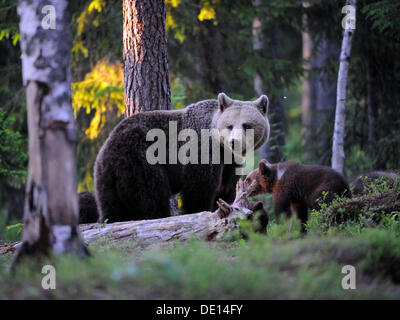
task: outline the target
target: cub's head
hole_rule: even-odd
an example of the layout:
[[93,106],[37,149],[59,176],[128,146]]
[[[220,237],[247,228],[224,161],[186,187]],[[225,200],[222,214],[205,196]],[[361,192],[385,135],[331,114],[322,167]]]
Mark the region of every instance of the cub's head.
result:
[[256,169],[249,173],[244,182],[245,188],[249,188],[255,180],[255,185],[253,190],[249,196],[254,196],[259,194],[268,193],[272,193],[273,188],[277,179],[277,166],[270,164],[264,160],[259,161],[259,165],[258,169]]
[[[270,127],[267,116],[269,101],[267,95],[262,95],[255,101],[247,101],[233,100],[223,93],[218,94],[218,101],[219,109],[214,120],[214,128],[218,129],[221,141],[230,149],[240,156],[245,156],[247,152],[258,149],[262,145],[269,139]],[[251,136],[254,138],[252,142]],[[247,149],[246,147],[247,140]]]

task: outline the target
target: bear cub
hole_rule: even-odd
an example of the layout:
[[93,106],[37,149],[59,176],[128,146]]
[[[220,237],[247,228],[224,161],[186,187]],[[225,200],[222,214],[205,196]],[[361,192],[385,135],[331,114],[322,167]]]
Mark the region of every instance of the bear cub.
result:
[[82,224],[93,223],[97,222],[99,218],[98,213],[96,201],[94,195],[90,192],[84,191],[86,192],[81,192],[78,194],[79,214],[79,224]]
[[[256,180],[256,185],[254,190],[249,196],[267,193],[272,193],[274,200],[274,209],[276,220],[283,211],[289,216],[291,215],[290,206],[295,211],[302,224],[302,232],[305,232],[305,224],[308,218],[308,209],[319,209],[318,198],[324,199],[325,203],[330,203],[336,195],[349,197],[351,195],[349,187],[343,176],[329,167],[316,165],[304,165],[293,161],[271,164],[264,160],[260,160],[258,169],[253,170],[245,179],[245,186],[248,187]],[[328,193],[324,197],[324,192]]]

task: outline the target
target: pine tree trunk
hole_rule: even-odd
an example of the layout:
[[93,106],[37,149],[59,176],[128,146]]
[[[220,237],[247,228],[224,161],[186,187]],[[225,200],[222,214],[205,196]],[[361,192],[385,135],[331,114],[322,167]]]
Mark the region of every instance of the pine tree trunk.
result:
[[166,10],[164,0],[123,0],[123,46],[124,68],[125,112],[125,116],[129,117],[136,113],[143,111],[156,110],[167,110],[171,108],[171,98],[168,68],[167,48],[165,24]]
[[23,81],[26,88],[29,142],[29,159],[24,212],[24,230],[22,244],[16,255],[15,263],[26,255],[38,255],[47,254],[51,252],[62,253],[69,252],[81,255],[88,254],[87,250],[80,238],[78,226],[78,208],[75,157],[76,136],[71,102],[70,63],[71,39],[69,27],[70,19],[67,0],[57,0],[47,1],[45,5],[50,5],[55,8],[56,18],[56,26],[53,30],[43,28],[42,0],[20,0],[18,7],[18,13],[20,17],[20,23]]
[[[346,92],[351,49],[352,41],[354,30],[349,28],[344,31],[340,56],[340,61],[337,88],[337,96],[334,131],[333,135],[332,158],[332,168],[341,173],[343,173],[345,156],[344,151],[345,118],[346,104]],[[347,0],[346,5],[356,6],[356,0]]]
[[[171,109],[171,97],[169,77],[167,45],[165,24],[166,14],[165,0],[123,0],[123,45],[124,67],[125,111],[125,116],[129,117],[135,114],[143,111],[162,110],[167,110]],[[179,215],[177,196],[173,196],[170,200],[171,215]]]

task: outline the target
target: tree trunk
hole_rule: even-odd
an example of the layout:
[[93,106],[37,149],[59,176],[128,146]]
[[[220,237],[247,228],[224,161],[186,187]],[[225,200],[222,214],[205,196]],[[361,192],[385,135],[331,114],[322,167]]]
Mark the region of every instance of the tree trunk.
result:
[[[165,22],[166,16],[165,0],[123,0],[123,46],[124,68],[125,112],[125,116],[129,117],[135,114],[143,111],[162,110],[167,110],[171,109],[171,96],[169,78],[167,46]],[[173,196],[170,201],[171,215],[178,215],[177,197]]]
[[368,143],[372,150],[375,146],[376,142],[376,129],[377,117],[378,111],[377,113],[378,104],[375,93],[376,88],[374,84],[375,75],[373,71],[373,66],[371,61],[368,61],[367,66],[367,102],[368,124]]
[[[255,184],[251,185],[248,189],[245,189],[243,181],[239,180],[236,189],[236,196],[232,205],[228,204],[221,199],[217,201],[219,209],[214,212],[205,211],[199,213],[149,220],[118,222],[104,225],[96,223],[92,224],[80,225],[80,227],[86,243],[90,243],[105,238],[111,241],[119,241],[130,239],[135,242],[139,247],[143,247],[151,245],[162,244],[179,240],[186,240],[193,237],[208,241],[220,239],[226,231],[238,228],[238,220],[253,219],[253,210],[263,209],[259,205],[260,203],[249,202],[248,195],[255,186]],[[19,247],[20,243],[8,244],[0,247],[0,253],[5,254]],[[265,211],[263,215],[267,215]]]
[[[335,120],[332,151],[332,168],[341,173],[343,173],[345,155],[344,152],[345,117],[346,103],[346,93],[348,73],[351,49],[352,41],[354,30],[349,28],[344,31],[340,56],[340,61],[337,88],[337,96]],[[356,0],[347,0],[346,5],[356,6]]]
[[[257,51],[265,49],[265,44],[263,41],[262,23],[259,17],[255,16],[253,20],[252,26],[253,44],[253,51]],[[263,80],[261,76],[257,71],[254,76],[254,90],[257,96],[261,96],[263,94],[264,86]],[[261,0],[254,0],[253,2],[253,6],[255,7],[259,7],[261,3]]]
[[143,111],[156,110],[166,110],[171,108],[171,98],[168,69],[168,64],[166,34],[165,26],[166,10],[164,0],[123,0],[123,47],[124,69],[125,111],[125,116],[129,117],[136,113]]
[[[303,46],[303,58],[306,62],[304,66],[307,72],[302,84],[302,132],[304,152],[306,162],[313,163],[317,163],[321,165],[330,165],[332,143],[330,131],[333,130],[333,120],[335,111],[336,97],[336,80],[334,75],[328,72],[326,67],[330,60],[335,60],[339,52],[339,46],[334,42],[329,41],[324,35],[318,42],[313,42],[314,36],[307,31],[307,16],[303,15],[303,26],[304,30],[302,34]],[[302,4],[306,8],[310,6],[309,1]]]
[[[303,103],[308,103],[308,107],[303,105],[303,110],[307,109],[308,114],[303,117],[304,120],[303,125],[306,129],[305,142],[306,157],[307,161],[324,165],[329,165],[331,154],[331,147],[332,145],[330,132],[333,128],[333,121],[335,110],[335,103],[336,99],[335,88],[335,79],[333,75],[328,73],[324,68],[332,57],[336,55],[339,50],[333,43],[329,43],[326,39],[321,39],[317,48],[313,48],[314,53],[310,60],[309,68],[311,72],[307,80],[308,84],[308,92],[303,92]],[[307,99],[304,99],[305,94],[309,95]],[[310,40],[312,46],[312,40]]]
[[[265,159],[273,163],[279,162],[283,160],[283,149],[285,145],[285,120],[283,106],[281,101],[282,91],[282,87],[279,81],[279,75],[276,75],[276,80],[274,85],[275,89],[270,96],[270,101],[268,113],[271,126],[271,131],[270,138],[258,151],[259,160]],[[262,25],[261,20],[256,16],[253,21],[252,31],[253,35],[253,50],[265,50],[266,46],[263,40]],[[273,51],[273,60],[277,60],[281,57],[278,49],[279,33],[279,29],[277,25],[274,25],[271,31],[271,47]],[[254,76],[254,90],[258,96],[265,94],[265,86],[261,73],[257,72]],[[260,5],[260,0],[254,2],[254,6]]]
[[[302,111],[302,143],[304,147],[305,151],[305,158],[308,162],[312,159],[311,153],[306,147],[310,140],[311,132],[310,128],[311,122],[311,97],[310,80],[310,76],[309,72],[311,71],[310,61],[312,49],[312,42],[310,34],[306,31],[303,31],[302,34],[302,55],[304,62],[305,60],[304,67],[307,73],[304,77],[302,83],[302,101],[301,105]],[[306,30],[307,26],[307,18],[304,14],[303,19],[303,28]],[[308,3],[302,3],[305,7],[309,5]]]
[[310,80],[311,108],[311,139],[309,145],[313,147],[314,162],[324,165],[329,165],[331,154],[331,146],[332,142],[330,133],[333,129],[333,121],[335,112],[336,92],[335,84],[336,80],[334,75],[323,69],[328,64],[330,59],[336,56],[339,52],[339,48],[334,43],[330,43],[325,37],[316,49],[316,54],[311,60],[311,69],[316,71],[316,74],[312,76]]
[[81,255],[89,253],[80,238],[78,226],[78,208],[75,157],[76,133],[75,133],[73,112],[71,104],[70,64],[71,40],[69,27],[70,19],[67,0],[50,0],[45,4],[53,6],[56,16],[56,27],[52,29],[45,29],[42,24],[42,0],[20,0],[18,7],[18,13],[20,17],[20,23],[23,81],[26,88],[29,142],[29,159],[24,212],[24,230],[22,243],[16,255],[15,264],[22,256],[47,254],[52,251],[59,253],[69,252]]

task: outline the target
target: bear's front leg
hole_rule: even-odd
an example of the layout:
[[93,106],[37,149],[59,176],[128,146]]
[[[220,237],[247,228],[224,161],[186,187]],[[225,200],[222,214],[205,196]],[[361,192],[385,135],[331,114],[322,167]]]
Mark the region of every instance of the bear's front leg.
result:
[[185,169],[185,175],[184,180],[185,182],[181,191],[182,205],[181,209],[184,214],[201,212],[202,211],[213,211],[215,199],[217,193],[217,189],[220,179],[222,167],[214,165],[188,165]]
[[285,213],[287,214],[290,210],[290,198],[288,194],[284,192],[280,193],[278,193],[274,194],[274,212],[275,218],[277,223],[279,223],[279,218],[281,213]]
[[301,222],[301,231],[302,233],[306,233],[306,228],[305,226],[307,222],[308,218],[308,208],[306,204],[304,203],[292,203],[291,205],[295,212],[296,212],[297,216]]
[[183,214],[195,213],[205,211],[212,211],[214,204],[213,204],[215,197],[216,189],[217,185],[204,184],[203,186],[199,186],[195,189],[191,189],[185,190],[181,192],[182,204],[181,210]]

